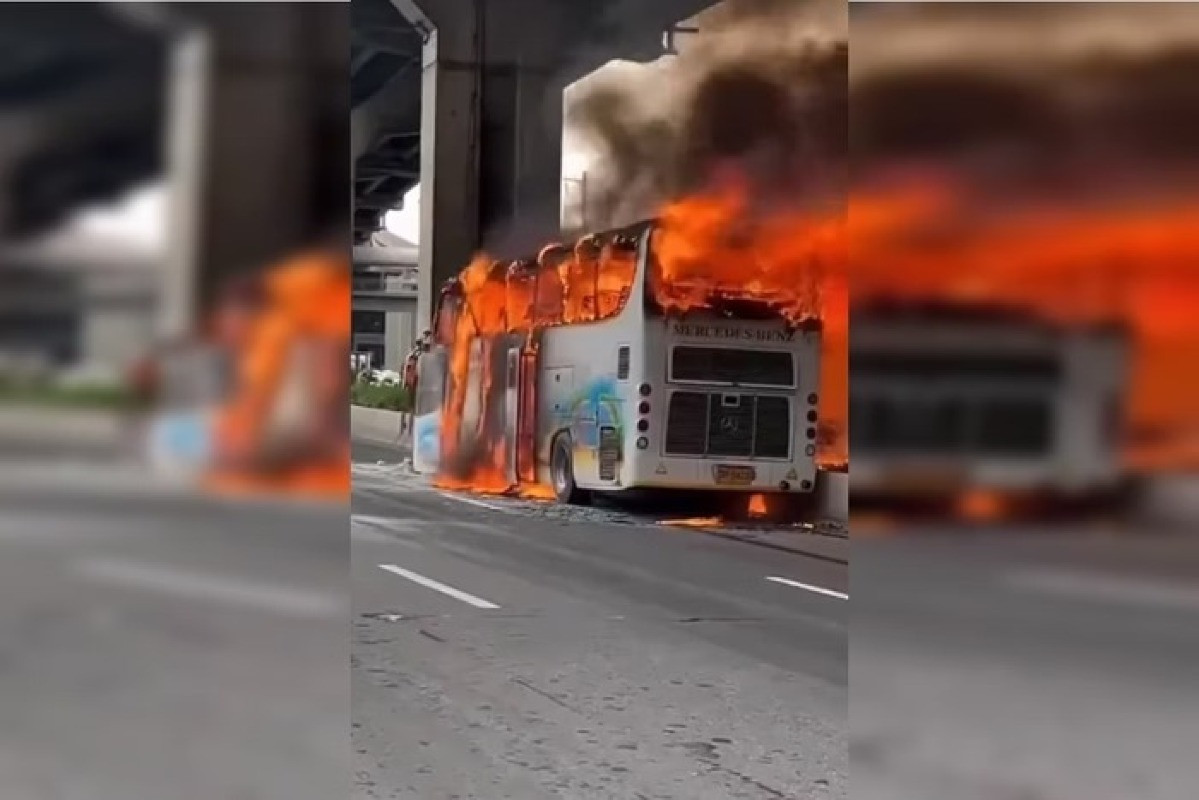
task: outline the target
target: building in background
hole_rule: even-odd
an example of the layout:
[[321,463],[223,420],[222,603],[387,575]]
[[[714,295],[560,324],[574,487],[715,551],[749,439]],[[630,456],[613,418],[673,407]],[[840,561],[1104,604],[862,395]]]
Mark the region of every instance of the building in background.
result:
[[353,353],[368,356],[371,368],[399,371],[419,332],[416,328],[417,278],[417,245],[387,231],[379,231],[372,235],[368,244],[355,247],[353,253],[352,347]]
[[116,237],[104,237],[72,225],[24,245],[0,248],[0,360],[35,364],[50,369],[82,368],[100,374],[119,375],[154,342],[162,257],[159,252]]

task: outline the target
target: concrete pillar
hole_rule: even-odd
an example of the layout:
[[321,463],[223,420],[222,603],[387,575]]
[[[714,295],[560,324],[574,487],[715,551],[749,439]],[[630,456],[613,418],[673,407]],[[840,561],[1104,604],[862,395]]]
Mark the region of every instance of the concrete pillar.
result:
[[168,59],[166,140],[167,204],[167,247],[158,303],[157,333],[164,340],[178,338],[191,329],[194,321],[199,249],[200,212],[205,166],[204,138],[203,133],[210,80],[211,41],[207,33],[197,26],[178,33],[171,44]]
[[333,3],[291,4],[222,4],[184,9],[199,34],[177,48],[177,78],[185,93],[177,100],[171,168],[175,205],[173,225],[181,241],[172,241],[172,249],[185,250],[168,290],[169,316],[177,321],[208,302],[229,277],[254,271],[304,246],[314,238],[314,195],[332,190],[346,192],[346,227],[349,223],[348,90],[345,99],[345,174],[336,188],[319,167],[318,126],[329,111],[317,108],[347,82],[349,7]]
[[387,311],[385,315],[384,350],[384,368],[391,370],[400,371],[406,358],[414,343],[414,314],[410,311]]
[[502,257],[518,254],[558,235],[560,228],[562,92],[559,65],[571,42],[568,11],[557,0],[439,0],[423,9],[427,22],[436,28],[428,37],[423,58],[420,273],[418,326],[427,328],[438,288],[482,248]]

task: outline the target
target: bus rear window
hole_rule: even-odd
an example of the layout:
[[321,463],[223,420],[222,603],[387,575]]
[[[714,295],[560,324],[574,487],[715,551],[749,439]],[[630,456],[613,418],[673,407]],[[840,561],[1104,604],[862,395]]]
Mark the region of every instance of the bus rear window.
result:
[[724,384],[789,387],[795,386],[794,364],[792,354],[788,352],[688,346],[677,346],[672,350],[670,380],[711,384]]

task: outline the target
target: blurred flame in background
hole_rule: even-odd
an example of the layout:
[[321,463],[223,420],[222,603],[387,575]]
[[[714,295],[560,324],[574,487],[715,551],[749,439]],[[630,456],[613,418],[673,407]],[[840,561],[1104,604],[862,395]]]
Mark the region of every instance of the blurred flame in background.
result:
[[345,255],[312,253],[267,268],[262,276],[264,298],[249,322],[249,334],[241,341],[228,344],[228,355],[234,362],[234,378],[227,398],[216,407],[215,443],[216,461],[206,476],[205,485],[217,491],[246,492],[348,500],[350,488],[350,454],[344,411],[349,399],[345,386],[350,334],[350,269]]
[[346,793],[349,773],[347,438],[349,303],[349,3],[15,3],[0,5],[0,593],[1,695],[6,723],[0,733],[0,796],[7,798],[249,797],[324,800]]
[[962,4],[901,4],[891,8],[868,3],[853,6],[851,75],[853,183],[850,205],[852,303],[881,299],[942,300],[1020,308],[1068,326],[1110,321],[1128,325],[1133,338],[1133,363],[1124,422],[1124,456],[1129,466],[1141,470],[1195,469],[1199,464],[1199,382],[1185,378],[1199,351],[1199,322],[1192,311],[1199,296],[1199,206],[1193,183],[1198,149],[1192,136],[1199,58],[1199,30],[1192,10],[1160,4],[1039,5],[1022,8],[971,9]]
[[1132,325],[1136,346],[1127,422],[1134,431],[1150,431],[1169,437],[1155,448],[1138,450],[1134,441],[1128,455],[1141,468],[1193,468],[1199,465],[1194,426],[1199,405],[1199,384],[1177,379],[1199,351],[1199,324],[1193,310],[1199,297],[1199,203],[1185,197],[1129,203],[1117,200],[1098,208],[1082,208],[1078,202],[1039,203],[1034,199],[972,214],[975,198],[946,179],[927,176],[914,185],[863,190],[851,199],[853,301],[864,303],[875,298],[977,302],[1029,309],[1044,318],[1071,325],[1118,321]]
[[[1021,331],[1080,331],[1095,323],[1116,324],[1131,335],[1131,365],[1121,417],[1086,435],[1114,437],[1136,491],[1114,516],[1077,512],[1060,498],[1038,504],[983,482],[977,465],[999,467],[1021,460],[955,452],[940,462],[958,493],[944,514],[899,514],[916,493],[906,489],[894,508],[868,517],[853,494],[853,622],[850,634],[851,752],[855,797],[885,800],[979,797],[1186,798],[1194,794],[1195,764],[1172,743],[1194,735],[1193,685],[1185,664],[1196,647],[1194,588],[1199,568],[1192,536],[1195,518],[1199,386],[1192,369],[1199,360],[1199,279],[1196,111],[1199,107],[1199,15],[1189,3],[851,3],[851,130],[850,271],[852,331],[873,303],[951,303],[963,312],[956,329],[989,330],[982,310],[1018,310],[1055,326],[1025,324]],[[1080,436],[1069,412],[1092,400],[1077,393],[1056,397],[1050,441]],[[1042,479],[1063,479],[1071,467],[1091,468],[1092,456],[1047,459]],[[986,377],[1001,390],[1020,390],[1021,377],[997,369]],[[864,368],[854,355],[850,379],[855,399]],[[949,429],[949,419],[925,419],[928,436]],[[967,352],[958,341],[943,341],[942,352]],[[919,395],[937,391],[908,379]]]

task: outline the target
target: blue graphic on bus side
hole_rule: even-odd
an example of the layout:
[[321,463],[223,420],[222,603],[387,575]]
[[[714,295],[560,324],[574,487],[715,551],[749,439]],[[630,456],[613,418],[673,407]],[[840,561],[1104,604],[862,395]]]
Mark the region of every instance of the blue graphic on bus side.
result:
[[556,415],[554,429],[569,428],[576,448],[595,449],[599,444],[599,428],[604,427],[615,427],[619,436],[623,434],[623,418],[616,380],[613,375],[605,375],[593,379],[572,395],[570,399]]
[[414,462],[425,464],[434,467],[439,464],[440,446],[440,410],[431,413],[415,417],[413,424],[413,440]]

